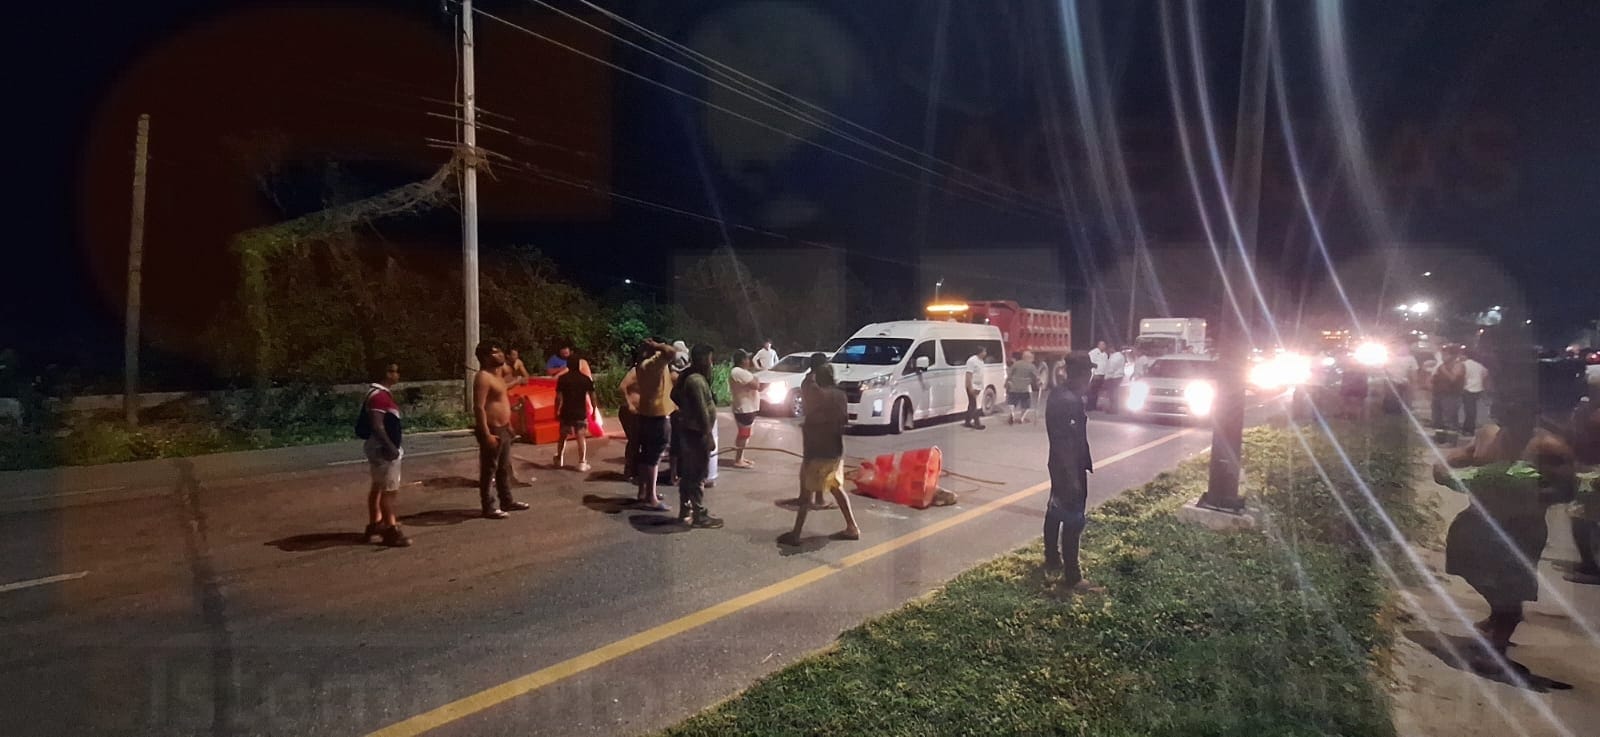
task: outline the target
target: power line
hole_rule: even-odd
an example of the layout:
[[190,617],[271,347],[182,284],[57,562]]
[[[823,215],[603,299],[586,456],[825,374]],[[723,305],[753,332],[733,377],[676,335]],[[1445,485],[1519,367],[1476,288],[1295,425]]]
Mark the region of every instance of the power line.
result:
[[[566,18],[652,56],[672,66],[764,106],[874,152],[932,175],[948,178],[948,176],[841,130],[805,113],[794,106],[779,101],[748,84],[741,84],[744,89],[736,88],[725,82],[711,77],[602,27],[554,6],[544,0],[527,0],[532,3],[548,9]],[[997,185],[1025,198],[1011,198],[957,178],[955,182],[976,192],[1021,206],[1031,206],[1048,212],[1049,208],[1029,200],[1026,194],[1005,185]],[[629,27],[659,41],[664,37],[636,23],[626,22]],[[772,89],[771,85],[734,69],[739,76],[753,80],[762,86]],[[814,104],[807,104],[830,115],[826,110]],[[904,144],[888,139],[897,145],[907,148]],[[599,9],[592,3],[584,2],[590,7]],[[856,123],[857,128],[872,131]],[[960,170],[982,180],[978,175]],[[925,159],[929,156],[919,152]]]
[[[823,150],[906,181],[919,183],[914,177],[874,163],[788,131],[768,123],[732,110],[695,95],[593,55],[483,10],[474,8],[475,13],[495,22],[523,33],[574,54],[679,96],[687,98],[713,109],[803,144]],[[988,202],[935,184],[937,189],[947,194],[971,201],[996,207],[1003,210],[999,202]],[[1024,212],[1020,214],[1036,217],[1046,217],[1038,213]]]
[[[884,263],[921,269],[922,263],[872,253],[844,246],[796,237],[746,224],[730,222],[712,215],[616,191],[598,183],[581,179],[480,147],[489,159],[499,163],[491,167],[491,175],[496,166],[509,170],[507,176],[531,182],[538,180],[588,192],[594,195],[710,224],[720,224],[730,229],[805,246],[838,252]],[[988,280],[1053,288],[1076,292],[1125,293],[1127,289],[1108,287],[1075,287],[1056,281],[1037,280],[964,269],[963,275]],[[429,138],[429,146],[443,150],[453,149],[454,143]]]

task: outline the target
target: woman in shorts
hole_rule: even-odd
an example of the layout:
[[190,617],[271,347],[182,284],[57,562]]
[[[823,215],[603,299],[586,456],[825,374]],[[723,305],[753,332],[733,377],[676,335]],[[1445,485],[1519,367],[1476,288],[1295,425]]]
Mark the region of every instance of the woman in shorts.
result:
[[753,370],[753,357],[744,350],[736,350],[733,355],[733,366],[729,378],[732,401],[732,409],[737,427],[734,467],[746,469],[751,468],[755,465],[744,456],[753,430],[753,425],[760,408],[759,383]]

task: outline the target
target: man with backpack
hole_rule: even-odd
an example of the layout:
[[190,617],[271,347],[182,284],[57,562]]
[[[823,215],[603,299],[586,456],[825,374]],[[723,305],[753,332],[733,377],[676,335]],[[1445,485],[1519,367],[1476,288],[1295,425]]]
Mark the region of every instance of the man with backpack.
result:
[[401,530],[395,511],[395,502],[401,480],[402,428],[400,411],[390,389],[400,380],[397,363],[386,361],[378,365],[374,382],[369,388],[356,422],[356,435],[365,440],[364,452],[369,465],[371,480],[368,502],[369,522],[365,529],[364,540],[369,543],[379,537],[386,546],[405,547],[411,543]]

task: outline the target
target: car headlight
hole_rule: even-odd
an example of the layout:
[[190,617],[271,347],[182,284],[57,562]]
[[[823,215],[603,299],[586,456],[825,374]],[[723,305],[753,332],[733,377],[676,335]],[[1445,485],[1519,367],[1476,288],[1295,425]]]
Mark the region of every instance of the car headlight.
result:
[[1386,365],[1389,360],[1389,349],[1381,343],[1373,342],[1367,342],[1358,346],[1353,353],[1354,360],[1362,366],[1373,368]]
[[763,391],[763,397],[765,401],[771,404],[782,404],[788,399],[789,390],[786,385],[779,383],[775,383],[766,387]]
[[886,386],[890,381],[892,377],[890,374],[882,374],[870,378],[862,382],[861,387],[864,389],[871,389]]
[[1136,381],[1129,385],[1125,405],[1130,411],[1140,411],[1145,407],[1149,394],[1149,388],[1148,384],[1142,381]]
[[1216,389],[1211,383],[1203,381],[1193,381],[1184,388],[1183,396],[1191,414],[1198,416],[1206,416],[1210,414],[1216,395]]

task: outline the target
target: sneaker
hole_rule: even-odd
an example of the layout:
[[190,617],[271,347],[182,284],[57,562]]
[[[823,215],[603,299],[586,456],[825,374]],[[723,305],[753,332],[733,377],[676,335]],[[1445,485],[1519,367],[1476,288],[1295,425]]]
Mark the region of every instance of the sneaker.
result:
[[693,528],[702,529],[716,529],[724,527],[724,521],[708,514],[702,514],[693,518],[690,524]]
[[558,455],[553,457],[552,464],[552,468],[560,469],[564,466],[562,457]]
[[411,541],[401,530],[399,524],[385,529],[383,533],[383,544],[390,547],[410,547]]
[[489,510],[485,510],[482,514],[483,517],[487,519],[499,520],[508,518],[510,516],[505,511],[498,509],[493,509]]
[[575,469],[579,472],[586,473],[592,470],[592,466],[586,462],[580,462]]
[[368,544],[374,543],[379,536],[383,534],[383,525],[379,523],[370,523],[366,526],[363,538],[364,542]]
[[529,503],[517,501],[513,501],[502,505],[503,509],[510,511],[522,511],[530,509],[532,507]]

